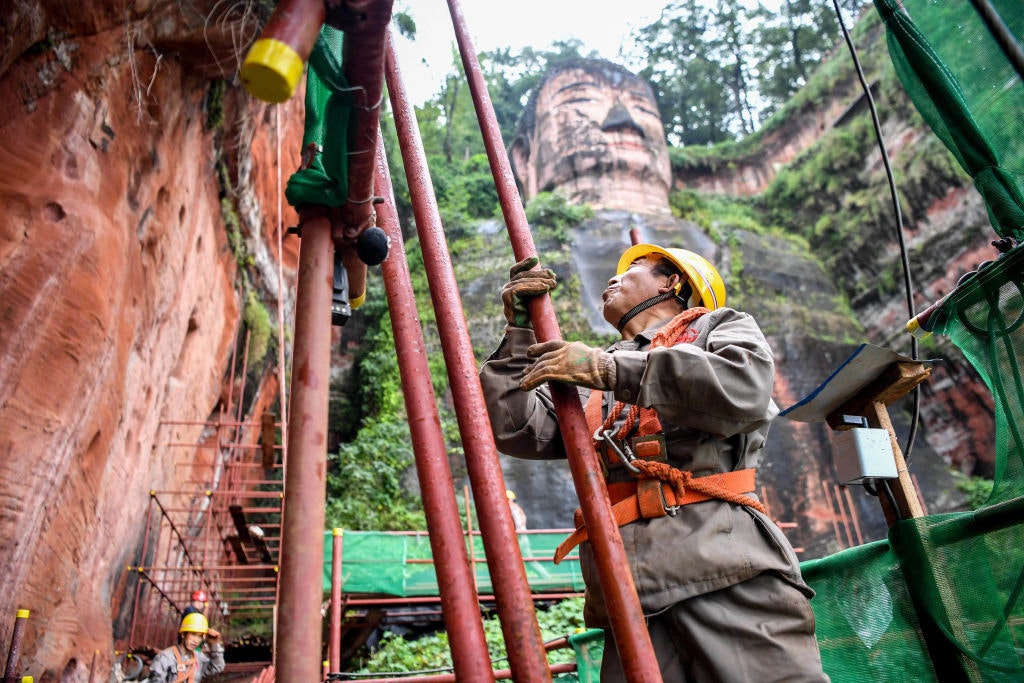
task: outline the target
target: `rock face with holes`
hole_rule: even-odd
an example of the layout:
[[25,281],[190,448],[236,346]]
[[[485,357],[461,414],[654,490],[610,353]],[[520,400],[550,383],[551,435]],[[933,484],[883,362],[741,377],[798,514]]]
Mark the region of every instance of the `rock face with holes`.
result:
[[[14,2],[0,9],[0,89],[5,105],[0,127],[0,202],[6,218],[0,224],[0,485],[6,493],[0,506],[1,642],[9,643],[15,607],[30,609],[20,670],[43,680],[84,680],[90,669],[110,671],[113,643],[124,636],[130,616],[127,566],[138,560],[151,489],[174,489],[191,477],[202,477],[211,452],[171,448],[174,442],[198,442],[203,422],[225,405],[231,388],[231,365],[249,289],[272,310],[280,286],[287,306],[294,300],[288,280],[278,283],[277,147],[297,151],[301,138],[301,101],[281,106],[281,118],[223,81],[237,69],[230,34],[257,30],[254,16],[224,15],[208,26],[194,17],[217,16],[217,3],[198,3],[193,16],[178,2],[106,3]],[[251,405],[276,392],[275,369],[267,363]],[[290,276],[295,262],[295,246],[286,240],[285,274]]]

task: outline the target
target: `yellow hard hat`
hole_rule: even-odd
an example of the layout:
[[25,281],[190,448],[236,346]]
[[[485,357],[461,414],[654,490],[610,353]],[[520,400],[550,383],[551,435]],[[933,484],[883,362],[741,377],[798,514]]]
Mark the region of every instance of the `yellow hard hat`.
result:
[[508,500],[512,501],[516,499],[516,494],[511,490],[506,490],[506,496]]
[[193,612],[184,616],[179,628],[179,633],[183,633],[190,632],[194,633],[207,634],[209,630],[208,622],[206,618],[202,613],[197,612]]
[[639,244],[631,247],[624,252],[619,260],[616,272],[618,274],[625,272],[633,261],[649,254],[657,254],[667,259],[685,274],[694,293],[699,296],[699,301],[693,302],[712,310],[725,306],[726,291],[723,279],[713,265],[703,257],[693,252],[679,248],[665,248],[651,244]]

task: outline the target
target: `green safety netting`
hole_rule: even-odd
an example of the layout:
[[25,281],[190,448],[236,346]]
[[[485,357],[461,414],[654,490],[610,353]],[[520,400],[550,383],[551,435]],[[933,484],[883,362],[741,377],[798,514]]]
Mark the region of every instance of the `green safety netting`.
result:
[[575,672],[561,674],[554,677],[555,683],[600,683],[600,670],[604,645],[604,632],[600,629],[589,629],[568,637],[569,643],[574,652],[577,668]]
[[[1019,77],[976,10],[966,0],[875,0],[875,4],[886,25],[890,55],[902,84],[922,116],[974,180],[975,185],[985,200],[993,227],[1002,237],[1024,238],[1024,107],[1024,94]],[[988,0],[1020,45],[1024,32],[1024,14],[1020,0]]]
[[[411,597],[438,596],[438,588],[428,533],[345,531],[337,537],[342,540],[342,592],[392,597]],[[528,532],[518,534],[520,548],[526,567],[527,579],[534,593],[583,592],[584,586],[577,555],[573,553],[557,566],[550,560],[557,546],[568,533]],[[473,534],[471,548],[467,540],[467,551],[472,555],[478,594],[494,594],[488,571],[481,536]],[[325,532],[323,590],[329,593],[331,584],[333,532]]]
[[[992,493],[981,509],[901,521],[892,527],[887,540],[847,550],[823,559],[803,563],[804,576],[817,593],[813,601],[824,667],[833,681],[1024,681],[1024,600],[1024,384],[1020,370],[1024,357],[1024,253],[1018,245],[964,280],[941,303],[914,321],[920,330],[948,336],[980,374],[994,397],[996,426],[995,480]],[[903,85],[929,124],[971,176],[986,203],[994,230],[1001,236],[1021,239],[1024,225],[1024,87],[970,3],[927,0],[875,0],[875,4],[885,21],[890,52]],[[991,2],[1018,40],[1024,31],[1024,9],[1018,0]]]
[[840,552],[830,557],[801,564],[805,578],[818,594],[812,599],[825,671],[836,681],[1018,681],[1024,679],[1024,443],[1024,385],[1021,374],[1024,351],[1024,250],[1018,246],[960,285],[926,321],[928,330],[949,336],[983,377],[995,398],[996,464],[993,491],[986,503],[974,512],[950,513],[899,522],[890,531],[888,540]]
[[289,204],[295,207],[314,205],[332,207],[342,206],[347,200],[348,151],[356,120],[353,114],[354,102],[342,71],[342,54],[343,32],[324,24],[309,58],[306,79],[305,110],[303,146],[303,168],[291,175],[287,183],[285,194]]

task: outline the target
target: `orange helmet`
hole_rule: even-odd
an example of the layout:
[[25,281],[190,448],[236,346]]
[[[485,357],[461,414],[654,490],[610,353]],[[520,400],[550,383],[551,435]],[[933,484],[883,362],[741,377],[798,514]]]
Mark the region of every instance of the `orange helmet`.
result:
[[624,252],[619,260],[616,272],[618,274],[625,272],[633,261],[649,254],[657,254],[667,259],[686,276],[694,295],[690,300],[690,305],[702,305],[711,310],[725,306],[726,292],[724,281],[713,265],[703,257],[693,252],[679,248],[665,248],[651,244],[639,244],[631,247]]
[[199,601],[206,602],[208,601],[207,594],[202,590],[196,590],[191,595],[191,602]]

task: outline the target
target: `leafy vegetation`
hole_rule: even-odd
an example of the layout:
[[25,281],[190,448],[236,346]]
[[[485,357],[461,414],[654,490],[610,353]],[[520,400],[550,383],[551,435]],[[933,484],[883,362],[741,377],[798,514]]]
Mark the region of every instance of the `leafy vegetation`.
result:
[[[797,91],[808,83],[811,74],[835,43],[838,28],[831,4],[799,0],[783,0],[775,12],[758,3],[735,0],[718,0],[712,4],[701,0],[676,0],[668,4],[658,20],[637,30],[634,37],[643,67],[639,74],[652,83],[670,143],[681,147],[711,145],[750,135]],[[857,11],[864,3],[858,0],[840,2],[847,14]]]
[[970,510],[976,510],[986,503],[991,495],[994,485],[994,481],[983,477],[966,475],[957,471],[953,471],[954,478],[958,489],[966,494],[966,502]]
[[249,333],[249,341],[248,362],[249,366],[261,364],[267,353],[269,346],[272,332],[270,314],[266,307],[253,289],[249,289],[246,294],[243,316],[244,323]]
[[532,199],[525,208],[525,215],[536,236],[553,240],[560,244],[568,243],[571,239],[569,232],[570,228],[593,216],[593,210],[586,206],[572,205],[562,196],[548,192],[542,192]]
[[[408,640],[392,633],[385,634],[380,645],[356,673],[368,674],[376,673],[450,670],[452,665],[447,633],[443,631],[414,640]],[[573,634],[585,628],[582,622],[582,598],[572,598],[560,602],[545,610],[538,610],[537,615],[542,637],[545,642]],[[498,617],[493,616],[484,620],[484,630],[492,663],[498,668],[507,655]],[[549,665],[574,661],[574,656],[571,649],[557,649],[548,654]]]
[[342,420],[342,430],[353,436],[341,445],[337,453],[329,454],[327,526],[361,530],[426,529],[420,502],[408,491],[403,479],[413,460],[393,336],[381,284],[369,278],[366,302],[361,310],[368,320],[368,329],[346,391],[353,398]]

